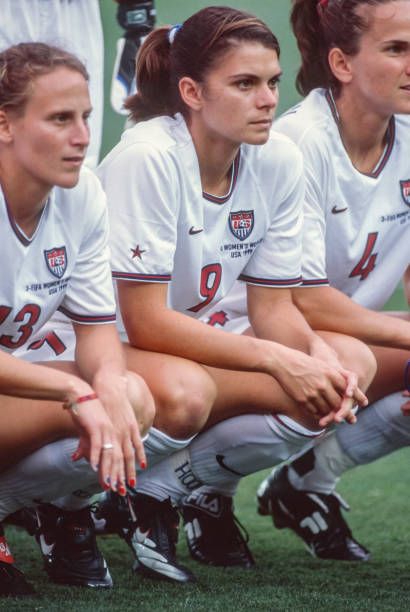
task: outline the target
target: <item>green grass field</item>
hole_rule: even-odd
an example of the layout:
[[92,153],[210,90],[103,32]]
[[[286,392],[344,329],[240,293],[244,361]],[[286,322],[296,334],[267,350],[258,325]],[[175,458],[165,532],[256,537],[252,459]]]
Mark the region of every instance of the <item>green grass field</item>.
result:
[[[372,560],[364,564],[327,562],[315,560],[305,551],[300,541],[290,532],[273,530],[270,518],[258,516],[255,511],[255,490],[264,473],[243,479],[236,501],[237,514],[249,532],[251,548],[258,564],[254,570],[224,570],[199,566],[188,558],[183,535],[179,547],[180,557],[198,576],[196,585],[182,586],[143,579],[131,573],[132,555],[124,542],[113,536],[101,538],[99,542],[109,564],[115,584],[114,590],[106,592],[60,587],[49,583],[43,570],[39,552],[34,540],[22,532],[9,527],[7,534],[18,564],[37,587],[38,597],[24,600],[0,600],[0,610],[15,611],[85,611],[96,612],[108,610],[122,612],[137,610],[142,612],[161,611],[223,612],[238,611],[346,611],[393,612],[410,609],[410,602],[408,505],[410,477],[406,462],[410,460],[410,448],[348,473],[340,484],[339,490],[347,499],[353,510],[348,517],[356,538],[372,550]],[[237,0],[233,2],[215,0],[213,4],[229,4],[249,10],[268,21],[281,41],[284,72],[281,111],[298,99],[292,85],[297,64],[297,54],[287,23],[290,0]],[[111,0],[101,0],[106,41],[106,103],[103,153],[107,152],[119,138],[125,121],[111,111],[107,99],[116,39],[121,33],[115,21],[115,3]],[[194,11],[211,3],[201,0],[157,0],[159,23],[179,22]],[[398,290],[388,306],[392,309],[407,309],[402,292]]]
[[408,525],[408,493],[410,486],[410,471],[405,467],[410,459],[410,450],[406,449],[379,461],[346,474],[338,489],[352,506],[348,519],[356,537],[371,549],[373,556],[371,561],[362,564],[319,561],[311,557],[293,533],[272,529],[270,517],[260,517],[255,512],[255,490],[264,472],[243,480],[236,502],[237,514],[250,533],[250,545],[256,557],[257,565],[253,570],[207,568],[190,561],[187,555],[184,538],[180,538],[180,557],[197,575],[198,581],[196,585],[180,586],[141,578],[131,573],[131,553],[125,543],[114,536],[100,538],[99,542],[109,564],[116,585],[110,592],[98,592],[82,589],[61,587],[50,584],[41,568],[40,556],[34,540],[12,528],[8,529],[9,539],[20,566],[34,582],[40,597],[23,600],[0,601],[0,609],[10,611],[58,611],[93,612],[109,610],[123,612],[138,610],[142,612],[161,611],[219,612],[242,611],[348,611],[391,612],[410,610],[410,580],[408,571],[410,540]]

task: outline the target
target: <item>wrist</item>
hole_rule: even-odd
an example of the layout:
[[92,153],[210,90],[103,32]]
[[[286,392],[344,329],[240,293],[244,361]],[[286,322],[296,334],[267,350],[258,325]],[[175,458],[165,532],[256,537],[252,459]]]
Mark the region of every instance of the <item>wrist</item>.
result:
[[86,396],[93,394],[94,392],[93,388],[89,384],[79,378],[73,377],[68,380],[67,388],[64,390],[63,399],[62,397],[63,404],[70,404],[75,403],[77,399]]
[[272,341],[260,340],[263,344],[262,349],[261,362],[258,371],[268,374],[275,377],[282,367],[284,361],[288,360],[288,347]]
[[98,369],[98,370],[93,377],[92,382],[92,388],[96,390],[101,395],[108,390],[112,391],[117,390],[121,391],[125,390],[127,383],[126,371],[119,367],[117,367],[112,364],[108,365],[108,364]]
[[78,413],[78,405],[98,399],[98,395],[94,392],[92,392],[92,393],[75,398],[74,401],[67,402],[63,403],[63,409],[66,409],[71,410],[76,416]]

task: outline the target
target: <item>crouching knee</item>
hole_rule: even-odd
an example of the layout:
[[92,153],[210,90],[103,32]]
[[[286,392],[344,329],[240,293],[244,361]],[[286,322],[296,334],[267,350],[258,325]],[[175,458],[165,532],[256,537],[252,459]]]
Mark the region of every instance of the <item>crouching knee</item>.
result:
[[376,373],[377,369],[377,361],[371,349],[362,341],[352,337],[341,334],[322,332],[320,334],[336,352],[339,360],[343,367],[357,374],[359,387],[364,391],[368,388]]
[[362,390],[367,389],[373,380],[377,370],[377,362],[375,356],[369,347],[359,340],[352,338],[351,341],[353,343],[351,347],[351,352],[346,358],[345,363],[345,367],[357,373],[359,386]]
[[155,405],[153,397],[145,381],[139,376],[132,372],[128,371],[127,374],[127,389],[130,402],[134,410],[135,416],[139,425],[140,435],[144,436],[152,425],[155,417]]
[[194,435],[200,431],[206,422],[216,397],[216,387],[212,379],[201,366],[194,364],[183,373],[175,376],[169,385],[164,385],[161,394],[155,396],[156,406],[156,413],[154,421],[154,425],[172,437],[178,439],[184,439]]

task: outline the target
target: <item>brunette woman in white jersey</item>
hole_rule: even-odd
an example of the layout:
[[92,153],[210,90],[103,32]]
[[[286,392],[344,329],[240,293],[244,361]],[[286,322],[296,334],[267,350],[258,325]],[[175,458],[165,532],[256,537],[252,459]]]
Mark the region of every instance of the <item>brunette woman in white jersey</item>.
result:
[[[410,404],[402,398],[409,356],[410,334],[409,316],[403,313],[394,317],[373,311],[382,308],[404,275],[406,296],[409,300],[409,260],[408,235],[410,219],[409,177],[410,141],[410,2],[379,2],[331,0],[322,2],[294,2],[292,21],[301,51],[303,64],[298,78],[299,90],[308,97],[275,123],[274,130],[290,137],[302,150],[307,184],[304,211],[302,287],[293,290],[294,299],[314,329],[332,330],[350,334],[370,344],[378,363],[378,373],[369,391],[374,407],[359,414],[359,424],[352,429],[344,424],[296,461],[262,483],[259,492],[259,513],[272,514],[276,526],[293,528],[305,541],[312,553],[323,558],[362,560],[369,558],[368,551],[354,540],[340,512],[341,500],[333,492],[338,476],[353,465],[370,461],[409,443],[410,420],[405,415],[410,411]],[[186,499],[183,510],[190,553],[196,560],[216,565],[236,564],[246,566],[248,562],[242,552],[244,547],[238,532],[226,540],[225,552],[221,554],[221,543],[228,519],[223,523],[220,515],[232,513],[231,499],[241,475],[266,466],[266,441],[261,435],[259,453],[256,447],[244,470],[236,456],[238,447],[246,445],[249,435],[245,427],[239,433],[226,422],[220,428],[218,442],[205,432],[190,445],[190,464],[195,475],[201,472],[201,453],[212,448],[236,474],[222,476],[215,470],[212,487],[198,489]],[[246,291],[238,282],[233,292],[203,316],[204,321],[218,328],[239,332],[248,327]],[[169,473],[162,478],[171,482]],[[231,440],[238,434],[233,447]]]
[[[341,335],[314,333],[292,302],[291,288],[299,285],[301,246],[301,208],[304,196],[303,176],[299,151],[286,137],[269,133],[278,98],[279,48],[275,36],[259,19],[237,10],[224,7],[209,7],[193,15],[181,27],[163,27],[150,34],[141,49],[137,63],[138,93],[126,103],[136,124],[100,165],[99,174],[108,199],[110,213],[112,265],[123,322],[131,346],[181,357],[200,363],[214,385],[215,399],[207,427],[231,416],[253,412],[252,420],[281,458],[287,457],[327,424],[345,414],[353,422],[349,409],[353,400],[341,401],[351,383],[356,390],[357,375],[365,388],[373,374],[373,357],[364,345]],[[134,549],[138,569],[183,583],[193,576],[176,562],[174,523],[169,495],[161,489],[162,462],[139,477],[140,487],[134,501],[138,539]],[[203,324],[197,319],[227,294],[238,276],[246,282],[252,333],[245,335],[230,334]],[[165,382],[150,365],[137,367],[155,396]],[[346,372],[340,362],[354,356],[349,368],[355,373]],[[363,404],[361,393],[354,390],[355,399]],[[192,478],[188,461],[186,479]],[[210,461],[215,463],[215,454],[209,453]],[[141,534],[149,532],[144,542]]]
[[[151,423],[154,409],[151,396],[143,380],[127,371],[120,341],[115,326],[115,305],[107,247],[108,230],[105,197],[97,178],[88,170],[81,171],[89,139],[88,117],[91,111],[87,82],[88,75],[82,63],[70,53],[39,43],[24,43],[0,52],[0,210],[2,278],[0,284],[0,423],[0,521],[25,504],[44,500],[51,488],[54,498],[93,485],[96,489],[109,488],[124,494],[126,483],[135,484],[135,460],[146,461],[138,425],[144,432]],[[110,587],[112,581],[103,557],[96,548],[88,510],[78,513],[74,506],[67,521],[55,509],[54,518],[59,517],[59,535],[49,545],[60,553],[60,568],[55,567],[57,581],[70,553],[76,558],[76,570],[70,579],[72,584],[86,584],[83,573],[86,566],[88,585]],[[15,357],[14,353],[29,341],[58,308],[73,320],[77,343],[75,362],[60,363],[56,368],[32,364]],[[0,596],[30,595],[34,591],[17,568],[1,529],[0,540]],[[64,540],[73,529],[82,529],[83,541],[71,550]],[[61,462],[68,471],[67,479],[61,472]],[[55,338],[50,335],[45,341],[53,345]]]
[[[313,554],[326,559],[367,560],[370,552],[355,541],[339,509],[344,506],[334,490],[339,477],[348,469],[377,459],[410,444],[410,402],[402,397],[404,389],[409,389],[410,317],[408,313],[379,313],[402,279],[406,299],[410,305],[410,251],[409,246],[410,214],[410,4],[407,0],[294,0],[291,20],[303,61],[297,79],[299,91],[307,98],[277,121],[276,129],[292,138],[303,152],[307,182],[305,217],[303,278],[308,290],[296,289],[294,299],[313,327],[350,334],[370,344],[377,361],[377,374],[368,392],[370,401],[375,403],[359,413],[356,428],[339,425],[334,433],[285,467],[277,470],[259,488],[259,513],[272,514],[275,526],[291,528],[303,539]],[[310,516],[317,517],[311,529]]]

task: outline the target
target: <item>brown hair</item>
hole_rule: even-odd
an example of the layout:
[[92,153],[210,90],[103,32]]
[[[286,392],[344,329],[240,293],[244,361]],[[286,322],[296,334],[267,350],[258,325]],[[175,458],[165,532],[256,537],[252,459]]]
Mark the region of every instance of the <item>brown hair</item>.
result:
[[358,54],[361,36],[370,26],[370,20],[359,16],[357,9],[363,5],[374,6],[391,2],[394,0],[323,0],[293,0],[293,5],[291,13],[291,22],[301,55],[302,63],[297,75],[296,84],[298,90],[302,95],[306,95],[313,89],[317,87],[332,88],[337,96],[340,90],[340,83],[333,74],[328,63],[328,56],[329,50],[336,47],[341,49],[346,55],[353,55]]
[[40,43],[21,43],[7,49],[0,53],[0,109],[13,111],[18,114],[22,114],[28,101],[33,80],[37,77],[51,72],[58,67],[64,67],[78,72],[88,81],[89,77],[84,65],[76,56],[59,48]]
[[126,101],[125,108],[131,111],[131,117],[136,121],[160,115],[173,115],[177,112],[186,112],[185,106],[179,95],[178,83],[182,77],[187,76],[202,83],[206,75],[221,57],[238,42],[260,42],[263,46],[273,49],[279,56],[280,50],[278,41],[267,25],[257,18],[245,12],[227,7],[212,6],[200,10],[185,21],[175,34],[171,44],[169,40],[170,25],[156,29],[148,36],[141,48],[137,58],[136,76],[138,87],[137,93]]

